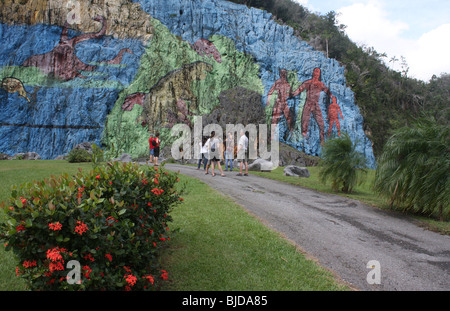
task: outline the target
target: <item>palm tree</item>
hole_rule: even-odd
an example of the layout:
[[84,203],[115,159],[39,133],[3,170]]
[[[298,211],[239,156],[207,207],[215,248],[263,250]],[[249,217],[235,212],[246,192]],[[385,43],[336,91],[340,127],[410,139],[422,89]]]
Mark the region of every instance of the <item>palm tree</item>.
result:
[[352,192],[353,188],[362,181],[362,177],[367,173],[366,161],[363,155],[355,150],[357,144],[353,144],[350,137],[346,132],[340,137],[329,140],[323,145],[320,164],[319,177],[324,184],[329,179],[331,179],[333,189],[337,191],[340,187],[343,192],[348,193]]
[[391,199],[391,207],[396,203],[397,207],[417,213],[438,216],[441,221],[449,217],[450,191],[450,181],[449,177],[450,167],[450,126],[438,124],[434,118],[417,120],[411,127],[403,127],[396,131],[387,142],[378,163],[375,180],[375,191]]

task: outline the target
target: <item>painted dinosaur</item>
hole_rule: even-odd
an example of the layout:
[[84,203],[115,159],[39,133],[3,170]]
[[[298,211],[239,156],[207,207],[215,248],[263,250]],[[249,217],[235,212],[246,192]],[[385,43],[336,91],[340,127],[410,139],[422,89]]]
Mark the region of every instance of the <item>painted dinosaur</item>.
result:
[[[102,16],[96,16],[93,20],[102,23],[102,28],[97,33],[86,33],[69,39],[68,34],[68,22],[65,23],[61,35],[59,43],[54,47],[52,51],[42,54],[34,55],[29,58],[21,65],[27,67],[37,67],[47,74],[66,81],[71,80],[77,77],[82,78],[87,78],[80,73],[82,71],[91,71],[95,70],[97,66],[84,63],[76,56],[75,48],[77,44],[83,41],[100,38],[104,36],[107,28],[106,19]],[[116,64],[120,63],[124,52],[133,53],[128,49],[122,49],[119,53],[113,60],[101,62],[101,63]]]
[[[143,126],[148,126],[148,131],[153,131],[158,128],[165,127],[169,127],[176,121],[180,121],[184,123],[189,123],[187,116],[192,115],[190,111],[197,109],[197,98],[192,91],[191,86],[192,82],[196,80],[202,80],[206,78],[207,72],[213,71],[212,65],[201,61],[183,65],[184,66],[170,72],[163,77],[147,92],[133,93],[126,97],[121,109],[127,111],[131,111],[136,104],[143,106],[143,111],[140,117],[136,121]],[[189,107],[186,102],[190,103]]]

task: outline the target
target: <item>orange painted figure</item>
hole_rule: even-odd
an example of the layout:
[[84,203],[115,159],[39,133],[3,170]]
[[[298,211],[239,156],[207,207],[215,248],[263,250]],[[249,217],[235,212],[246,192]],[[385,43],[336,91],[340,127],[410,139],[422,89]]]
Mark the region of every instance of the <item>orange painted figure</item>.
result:
[[340,126],[338,112],[342,118],[340,119],[344,119],[343,115],[339,106],[337,103],[337,99],[333,95],[332,100],[332,104],[329,106],[328,111],[328,116],[327,120],[329,121],[329,125],[328,136],[332,135],[331,134],[332,128],[334,123],[336,124],[337,132],[338,130],[338,135],[341,136],[340,131]]
[[303,110],[301,122],[302,134],[305,138],[307,135],[310,117],[312,112],[314,117],[318,124],[320,131],[320,140],[322,144],[324,141],[324,123],[322,113],[319,104],[320,95],[322,91],[326,93],[330,97],[332,96],[331,92],[320,79],[321,75],[321,71],[320,68],[315,68],[313,71],[313,75],[312,79],[303,82],[301,86],[295,91],[290,96],[296,96],[306,90],[307,94],[306,101]]
[[273,108],[272,119],[272,136],[273,134],[275,125],[277,125],[283,113],[285,116],[289,130],[292,131],[292,125],[290,111],[287,102],[288,97],[292,90],[287,80],[287,70],[282,68],[279,72],[280,76],[280,79],[276,80],[274,84],[269,91],[267,101],[267,107],[270,103],[270,98],[274,91],[277,91],[277,98]]

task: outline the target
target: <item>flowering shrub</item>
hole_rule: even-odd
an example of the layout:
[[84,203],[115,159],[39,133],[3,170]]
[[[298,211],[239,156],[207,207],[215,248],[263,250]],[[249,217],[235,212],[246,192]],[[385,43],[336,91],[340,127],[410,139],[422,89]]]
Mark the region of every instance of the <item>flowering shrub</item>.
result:
[[[135,164],[114,162],[102,167],[97,167],[89,173],[80,172],[75,176],[63,175],[13,188],[9,201],[3,205],[5,220],[0,226],[0,238],[5,241],[6,250],[12,250],[20,261],[16,271],[17,275],[25,278],[31,290],[155,290],[160,283],[168,278],[167,272],[157,265],[159,250],[170,237],[169,223],[172,219],[169,213],[174,206],[183,201],[175,187],[178,180],[176,174],[169,173],[158,167],[140,166]],[[78,261],[81,278],[79,283],[69,282],[74,268],[68,262]]]

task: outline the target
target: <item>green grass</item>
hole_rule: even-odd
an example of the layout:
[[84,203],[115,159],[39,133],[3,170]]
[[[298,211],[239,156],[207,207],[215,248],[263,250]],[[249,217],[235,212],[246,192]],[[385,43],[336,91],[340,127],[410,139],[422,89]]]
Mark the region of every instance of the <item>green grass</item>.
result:
[[[187,184],[187,192],[184,196],[184,203],[176,207],[172,213],[174,221],[170,226],[175,231],[168,248],[164,252],[160,262],[169,273],[170,281],[162,290],[183,290],[187,291],[202,290],[214,291],[219,290],[299,290],[328,291],[349,290],[349,288],[338,282],[331,272],[319,266],[312,260],[308,259],[290,242],[264,225],[238,205],[200,181],[183,175],[179,178]],[[8,199],[12,184],[20,184],[34,180],[41,180],[52,175],[59,175],[64,172],[75,173],[80,166],[84,170],[92,170],[92,164],[71,164],[66,161],[0,161],[0,202]],[[0,291],[14,291],[26,289],[23,281],[15,275],[16,262],[11,252],[6,252],[1,244],[0,249]]]

